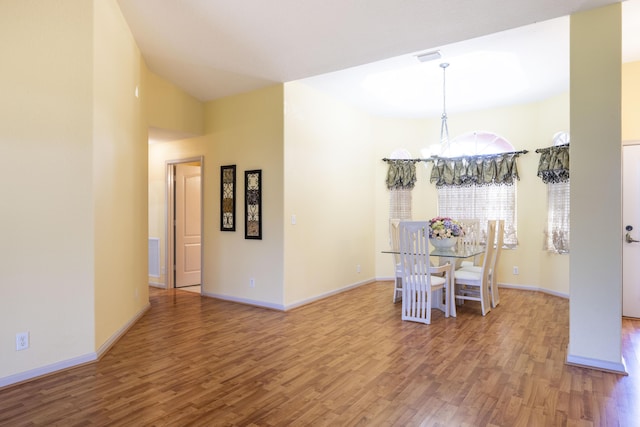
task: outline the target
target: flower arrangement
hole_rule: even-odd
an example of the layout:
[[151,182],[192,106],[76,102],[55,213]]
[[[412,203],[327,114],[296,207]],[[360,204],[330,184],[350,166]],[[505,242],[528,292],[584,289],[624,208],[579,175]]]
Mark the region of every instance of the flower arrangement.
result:
[[446,217],[436,217],[429,220],[429,238],[438,239],[445,239],[464,235],[464,231],[460,223],[450,218]]

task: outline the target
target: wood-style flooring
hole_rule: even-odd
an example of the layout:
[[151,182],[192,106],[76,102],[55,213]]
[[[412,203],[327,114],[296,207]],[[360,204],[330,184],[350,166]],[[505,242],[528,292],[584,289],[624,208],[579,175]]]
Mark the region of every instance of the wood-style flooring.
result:
[[182,291],[150,289],[151,309],[100,361],[0,390],[0,426],[13,426],[325,426],[640,426],[640,321],[623,319],[623,349],[630,375],[624,376],[565,365],[568,336],[568,300],[544,294],[510,289],[501,290],[501,305],[483,318],[476,303],[470,302],[459,308],[457,318],[446,318],[435,309],[431,326],[400,321],[400,304],[392,304],[392,285],[379,281],[285,313],[221,301]]

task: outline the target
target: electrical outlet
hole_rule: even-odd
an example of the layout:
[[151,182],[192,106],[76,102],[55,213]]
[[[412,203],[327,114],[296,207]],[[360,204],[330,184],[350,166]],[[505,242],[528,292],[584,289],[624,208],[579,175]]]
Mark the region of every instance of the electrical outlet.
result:
[[513,275],[517,275],[519,274],[519,270],[518,266],[514,266],[513,269]]
[[356,267],[356,272],[359,273],[361,272],[361,266],[358,264]]
[[16,350],[19,351],[27,349],[29,346],[29,335],[28,331],[23,333],[17,333],[16,336]]
[[254,278],[250,278],[249,284],[250,288],[255,288],[255,280]]

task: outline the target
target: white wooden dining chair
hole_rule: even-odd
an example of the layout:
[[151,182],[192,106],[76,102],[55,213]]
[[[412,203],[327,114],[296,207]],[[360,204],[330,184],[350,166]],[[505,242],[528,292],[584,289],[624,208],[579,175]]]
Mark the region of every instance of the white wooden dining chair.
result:
[[[432,305],[444,311],[445,317],[449,317],[450,264],[434,267],[430,265],[429,256],[428,221],[402,221],[399,226],[400,260],[402,276],[402,320],[406,320],[430,324]],[[436,298],[432,295],[436,292]]]
[[[494,308],[498,305],[500,300],[497,279],[498,264],[504,241],[504,232],[505,220],[496,220],[496,229],[495,246],[489,274],[489,290],[491,302],[491,307]],[[463,263],[460,268],[463,270],[481,273],[482,271],[482,265],[475,265],[471,263]]]
[[498,264],[504,242],[504,236],[505,220],[498,220],[496,227],[496,245],[491,268],[490,286],[491,302],[492,308],[495,308],[500,302],[497,278]]
[[[462,246],[471,247],[477,247],[481,245],[481,236],[480,221],[476,219],[474,220],[468,219],[460,221],[464,234],[459,240]],[[480,258],[479,256],[470,261],[461,261],[459,266],[463,267],[466,266],[479,265]]]
[[393,253],[394,273],[394,282],[393,303],[395,303],[402,298],[402,273],[400,265],[400,256],[399,252],[400,248],[399,239],[399,229],[400,219],[390,219],[389,222],[390,247]]
[[491,301],[489,297],[490,290],[491,266],[493,261],[494,247],[493,243],[495,238],[496,228],[496,220],[489,220],[487,227],[487,242],[480,271],[462,268],[455,271],[454,276],[454,289],[456,301],[465,301],[467,300],[480,302],[482,315],[486,315],[491,309]]

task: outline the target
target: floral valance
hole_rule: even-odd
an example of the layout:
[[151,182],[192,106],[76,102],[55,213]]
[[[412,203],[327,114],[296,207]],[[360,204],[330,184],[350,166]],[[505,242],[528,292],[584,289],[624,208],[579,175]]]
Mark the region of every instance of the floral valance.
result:
[[416,168],[415,163],[422,160],[404,159],[383,159],[389,164],[386,183],[388,189],[411,189],[415,186],[416,180]]
[[564,145],[556,146],[536,150],[536,153],[540,153],[540,158],[537,175],[541,178],[544,183],[552,183],[569,182],[569,144]]
[[433,167],[431,173],[430,182],[435,183],[436,187],[452,186],[457,187],[463,186],[484,185],[513,185],[514,182],[519,179],[516,160],[520,155],[527,152],[522,150],[521,152],[515,152],[478,156],[471,156],[452,158],[435,158]]

